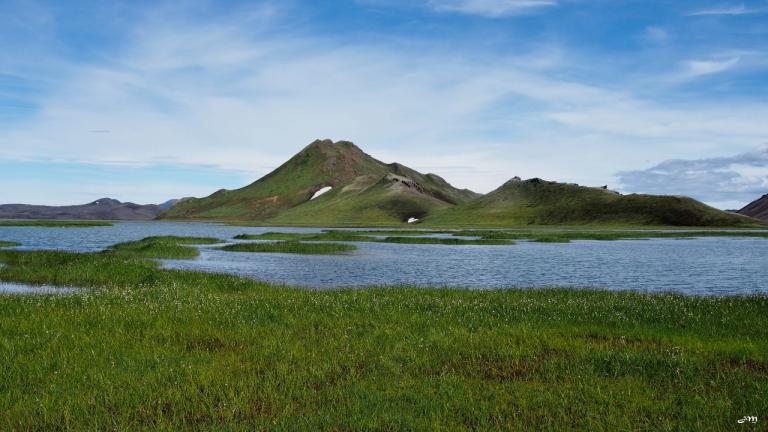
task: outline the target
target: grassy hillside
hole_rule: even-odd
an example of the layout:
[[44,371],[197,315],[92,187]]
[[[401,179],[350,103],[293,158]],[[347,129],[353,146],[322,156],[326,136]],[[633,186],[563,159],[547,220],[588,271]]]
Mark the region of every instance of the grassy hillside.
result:
[[687,197],[640,195],[623,195],[601,188],[593,188],[533,179],[525,181],[513,179],[491,193],[461,205],[435,213],[425,220],[425,224],[431,226],[491,226],[496,227],[538,225],[569,225],[594,224],[665,226],[744,226],[757,224],[756,220],[724,212]]
[[0,280],[93,288],[71,295],[0,296],[0,356],[2,363],[0,430],[309,430],[573,430],[596,431],[758,430],[751,425],[737,425],[738,418],[768,412],[765,383],[768,378],[768,299],[764,297],[696,297],[575,290],[503,290],[479,291],[399,287],[363,290],[305,290],[281,287],[225,275],[160,269],[155,262],[122,252],[84,254],[0,250]]
[[[465,202],[479,195],[470,191],[457,189],[435,174],[423,174],[399,164],[385,164],[366,154],[351,142],[315,141],[273,172],[244,188],[231,191],[222,190],[206,198],[185,200],[172,207],[163,217],[169,219],[200,219],[254,221],[275,224],[399,224],[411,217],[422,217],[433,210]],[[324,187],[332,187],[331,191],[312,201],[313,194]],[[402,184],[396,186],[389,176],[399,177]]]

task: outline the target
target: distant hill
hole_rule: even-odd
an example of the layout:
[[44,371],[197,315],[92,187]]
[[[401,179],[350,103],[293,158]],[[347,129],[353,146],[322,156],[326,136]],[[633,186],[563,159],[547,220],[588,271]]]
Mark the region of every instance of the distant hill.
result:
[[458,206],[437,212],[426,219],[425,224],[436,226],[472,225],[479,226],[506,226],[592,224],[682,226],[736,226],[755,224],[755,220],[718,210],[688,197],[643,195],[636,194],[622,195],[604,188],[594,188],[534,179],[523,181],[516,178],[486,195]]
[[737,212],[740,214],[762,220],[768,222],[768,194],[766,194],[746,206]]
[[54,219],[77,220],[152,220],[164,211],[163,205],[169,208],[174,204],[168,202],[161,205],[141,205],[128,202],[124,203],[110,198],[103,198],[84,205],[58,206],[51,206],[16,204],[10,204],[0,205],[0,219]]
[[171,219],[199,219],[253,221],[274,224],[322,225],[399,224],[413,218],[420,219],[435,210],[466,202],[479,196],[475,192],[455,188],[435,174],[423,174],[397,163],[387,164],[373,158],[349,141],[316,140],[274,171],[246,187],[235,190],[221,190],[208,197],[199,199],[190,198],[180,201],[161,217]]
[[275,170],[251,184],[236,190],[221,190],[205,198],[183,198],[159,217],[167,219],[245,221],[268,225],[360,226],[393,225],[416,222],[435,227],[466,226],[508,227],[512,226],[581,224],[683,226],[742,226],[758,224],[757,220],[718,210],[688,197],[640,195],[622,195],[603,188],[593,188],[534,179],[525,181],[515,178],[486,196],[464,189],[455,188],[436,174],[424,174],[397,163],[384,163],[365,153],[353,143],[346,141],[316,140]]

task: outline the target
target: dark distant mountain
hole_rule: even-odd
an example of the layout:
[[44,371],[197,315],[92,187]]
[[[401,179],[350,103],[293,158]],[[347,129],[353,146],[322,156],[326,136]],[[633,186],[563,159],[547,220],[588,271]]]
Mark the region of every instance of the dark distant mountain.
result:
[[128,202],[124,203],[110,198],[103,198],[85,205],[57,206],[52,206],[17,204],[10,204],[0,205],[0,219],[51,219],[74,220],[152,220],[175,203],[175,199],[159,205],[141,205]]
[[737,212],[737,213],[765,221],[768,221],[768,194],[766,194],[746,206]]

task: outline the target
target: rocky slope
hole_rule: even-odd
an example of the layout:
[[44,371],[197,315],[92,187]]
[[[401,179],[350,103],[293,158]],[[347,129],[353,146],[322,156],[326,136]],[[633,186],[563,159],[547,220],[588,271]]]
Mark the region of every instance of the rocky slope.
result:
[[762,220],[768,222],[768,194],[766,194],[746,206],[737,212],[740,214]]

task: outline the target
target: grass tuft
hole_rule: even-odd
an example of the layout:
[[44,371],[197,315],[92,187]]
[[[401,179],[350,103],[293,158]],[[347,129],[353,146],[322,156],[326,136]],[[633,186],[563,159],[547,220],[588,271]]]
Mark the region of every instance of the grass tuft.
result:
[[196,237],[158,236],[154,237],[148,237],[141,240],[116,244],[103,253],[145,258],[168,259],[189,259],[197,257],[200,253],[197,249],[188,245],[197,245],[222,243],[222,241],[214,238]]
[[352,251],[358,249],[354,245],[335,243],[302,242],[294,241],[278,241],[280,242],[262,243],[240,243],[221,247],[222,250],[234,252],[282,253],[303,254],[333,254]]

